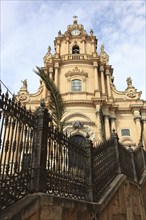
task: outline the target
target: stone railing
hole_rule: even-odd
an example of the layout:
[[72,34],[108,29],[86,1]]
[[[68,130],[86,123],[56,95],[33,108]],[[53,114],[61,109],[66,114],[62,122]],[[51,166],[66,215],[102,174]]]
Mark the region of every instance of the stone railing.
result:
[[62,61],[75,60],[91,60],[92,59],[92,55],[84,54],[65,54],[67,55],[62,55],[61,57]]

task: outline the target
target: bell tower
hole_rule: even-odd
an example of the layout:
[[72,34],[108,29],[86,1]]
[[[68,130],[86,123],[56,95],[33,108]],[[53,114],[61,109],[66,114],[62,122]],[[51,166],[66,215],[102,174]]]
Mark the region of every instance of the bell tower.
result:
[[[82,24],[78,24],[77,16],[73,16],[73,24],[67,26],[67,29],[64,34],[59,31],[57,36],[54,41],[55,54],[53,56],[51,53],[51,49],[52,48],[48,47],[48,51],[44,58],[44,65],[43,69],[49,77],[53,78],[62,95],[64,102],[65,102],[68,114],[66,116],[67,120],[68,128],[66,128],[70,133],[78,131],[85,133],[92,133],[92,137],[97,132],[96,119],[95,109],[99,109],[101,100],[112,99],[111,94],[112,74],[113,70],[110,65],[108,65],[109,58],[102,44],[99,55],[97,51],[98,41],[94,33],[91,29],[88,35]],[[80,122],[85,125],[77,129],[73,128],[72,124],[79,124],[75,122]],[[96,127],[93,129],[94,125]],[[90,114],[92,115],[90,118]]]
[[110,84],[112,81],[112,73],[113,71],[111,67],[108,63],[109,58],[102,44],[100,54],[97,53],[97,43],[98,41],[92,29],[88,35],[83,25],[77,23],[77,16],[74,16],[73,24],[67,26],[67,30],[63,35],[60,30],[54,42],[55,53],[52,57],[50,46],[48,49],[48,52],[44,58],[44,69],[47,74],[54,79],[57,86],[59,87],[60,91],[66,100],[70,100],[72,95],[72,99],[78,94],[80,99],[84,99],[88,100],[94,97],[101,98],[102,96],[111,98],[111,93]]

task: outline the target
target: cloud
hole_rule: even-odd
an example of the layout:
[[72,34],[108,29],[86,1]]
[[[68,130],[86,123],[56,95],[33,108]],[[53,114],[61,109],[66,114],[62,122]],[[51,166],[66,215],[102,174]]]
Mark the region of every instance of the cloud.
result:
[[83,24],[88,33],[92,28],[97,37],[99,46],[97,51],[100,51],[100,45],[104,44],[106,50],[110,57],[110,64],[114,67],[115,84],[117,88],[124,91],[126,79],[130,74],[133,79],[133,83],[138,90],[143,90],[143,97],[144,99],[145,87],[145,36],[145,1],[73,1],[2,1],[1,6],[1,41],[2,45],[1,50],[1,65],[2,79],[11,91],[17,93],[21,85],[21,80],[28,78],[28,83],[29,91],[33,92],[37,91],[39,80],[32,70],[36,65],[43,66],[43,58],[47,51],[48,44],[50,45],[53,53],[53,42],[59,30],[65,32],[67,25],[71,24],[73,15],[78,15],[78,22]]

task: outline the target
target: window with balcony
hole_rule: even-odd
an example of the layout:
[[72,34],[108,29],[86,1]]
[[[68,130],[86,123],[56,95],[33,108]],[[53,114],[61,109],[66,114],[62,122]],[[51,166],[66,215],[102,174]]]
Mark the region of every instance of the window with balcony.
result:
[[82,84],[81,80],[75,79],[76,80],[72,80],[71,83],[71,91],[74,92],[81,92],[82,90]]

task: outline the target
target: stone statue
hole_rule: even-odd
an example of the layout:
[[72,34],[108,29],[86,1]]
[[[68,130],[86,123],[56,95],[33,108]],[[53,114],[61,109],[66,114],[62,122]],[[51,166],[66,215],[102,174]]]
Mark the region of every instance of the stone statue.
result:
[[104,45],[101,45],[101,46],[100,50],[101,48],[100,56],[100,62],[103,63],[108,64],[109,58],[109,57],[105,51],[104,49]]
[[61,37],[62,33],[61,35],[61,30],[59,30],[58,35],[58,37]]
[[94,33],[92,29],[90,31],[90,35],[93,36],[93,32]]
[[47,62],[51,60],[52,56],[51,52],[51,48],[52,47],[48,46],[48,51],[45,56],[44,58],[44,62]]
[[23,84],[21,88],[26,89],[27,89],[27,80],[26,79],[20,82],[24,83]]
[[51,48],[52,47],[48,46],[48,51],[49,55],[51,51]]
[[128,77],[126,81],[127,81],[127,87],[134,87],[132,85],[132,81],[131,77]]

